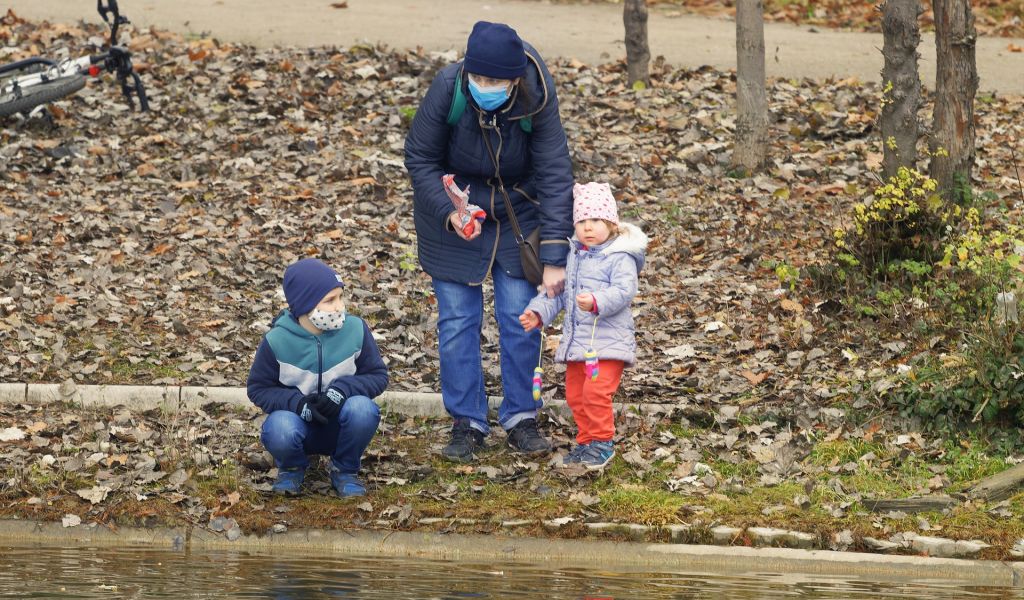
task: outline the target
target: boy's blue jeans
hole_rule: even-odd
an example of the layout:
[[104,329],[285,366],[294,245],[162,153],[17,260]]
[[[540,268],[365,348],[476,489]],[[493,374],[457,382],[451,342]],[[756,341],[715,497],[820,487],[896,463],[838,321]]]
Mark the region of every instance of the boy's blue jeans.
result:
[[[481,333],[484,311],[482,286],[473,286],[434,279],[433,286],[437,300],[441,390],[446,410],[453,418],[469,418],[472,426],[485,434],[490,433],[486,415],[488,409],[481,355]],[[540,334],[538,330],[524,332],[518,318],[529,302],[538,292],[527,280],[511,277],[496,265],[491,269],[494,286],[494,306],[499,332],[501,374],[504,397],[499,409],[499,422],[507,431],[524,419],[535,418],[540,404],[532,398],[532,380],[540,350]]]
[[295,413],[287,410],[272,411],[262,425],[261,442],[274,458],[278,469],[306,468],[309,464],[308,454],[330,455],[334,466],[340,473],[357,474],[360,468],[361,457],[375,433],[380,419],[379,407],[373,400],[365,396],[354,396],[346,399],[335,423],[324,425],[308,423]]

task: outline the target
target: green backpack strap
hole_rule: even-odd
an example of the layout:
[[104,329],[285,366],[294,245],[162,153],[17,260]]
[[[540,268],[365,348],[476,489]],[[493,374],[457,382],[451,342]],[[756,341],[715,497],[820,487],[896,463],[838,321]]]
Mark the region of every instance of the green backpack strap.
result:
[[456,75],[454,94],[446,122],[448,126],[454,126],[460,119],[465,109],[466,103],[466,98],[462,90],[462,72],[460,68],[460,72]]
[[[454,93],[446,121],[448,126],[453,126],[458,122],[465,110],[467,100],[462,89],[462,71],[460,70],[456,77]],[[519,120],[519,124],[524,133],[528,134],[532,133],[532,114]]]

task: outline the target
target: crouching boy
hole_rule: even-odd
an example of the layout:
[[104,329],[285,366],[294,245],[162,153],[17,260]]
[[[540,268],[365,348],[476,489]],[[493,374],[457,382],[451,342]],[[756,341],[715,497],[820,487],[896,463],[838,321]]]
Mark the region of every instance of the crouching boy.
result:
[[360,318],[345,313],[342,278],[324,262],[309,258],[290,265],[284,273],[283,289],[288,306],[277,317],[258,347],[248,378],[247,389],[250,400],[268,414],[262,428],[261,441],[276,463],[278,475],[272,489],[277,494],[298,495],[309,462],[308,455],[331,456],[330,477],[334,488],[341,497],[365,495],[366,489],[358,476],[361,458],[376,431],[380,417],[379,408],[373,399],[384,391],[388,383],[388,372],[369,328]]

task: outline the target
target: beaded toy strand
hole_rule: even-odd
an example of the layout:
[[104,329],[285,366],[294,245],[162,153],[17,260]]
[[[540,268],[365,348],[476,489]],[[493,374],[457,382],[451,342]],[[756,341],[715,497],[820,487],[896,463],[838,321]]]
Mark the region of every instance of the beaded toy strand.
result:
[[595,316],[592,330],[592,334],[589,349],[584,353],[585,363],[585,373],[592,381],[597,379],[599,370],[597,354],[593,347],[596,331],[596,327],[599,317]]
[[541,340],[537,366],[534,370],[533,381],[533,398],[535,401],[539,401],[541,397],[542,381],[543,370],[542,366],[542,359],[543,355],[545,334],[543,328],[541,328]]

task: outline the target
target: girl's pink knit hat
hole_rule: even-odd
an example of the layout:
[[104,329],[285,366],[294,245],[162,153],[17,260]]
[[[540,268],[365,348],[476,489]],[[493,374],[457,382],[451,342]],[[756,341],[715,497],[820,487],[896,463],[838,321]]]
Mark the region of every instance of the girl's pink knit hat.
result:
[[592,182],[585,184],[575,184],[573,191],[574,200],[573,215],[573,223],[575,224],[587,219],[602,219],[619,225],[616,203],[609,184]]

